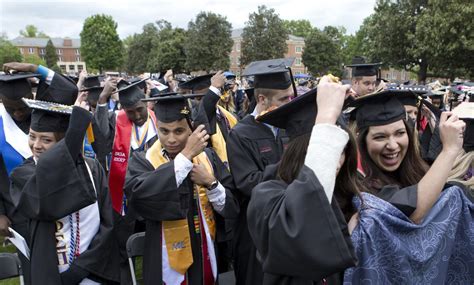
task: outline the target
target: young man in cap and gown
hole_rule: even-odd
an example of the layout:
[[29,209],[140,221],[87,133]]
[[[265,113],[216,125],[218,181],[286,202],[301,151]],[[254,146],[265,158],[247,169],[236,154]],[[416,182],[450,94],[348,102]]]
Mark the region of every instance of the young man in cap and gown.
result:
[[149,99],[156,100],[155,108],[159,140],[145,152],[134,152],[127,173],[126,188],[131,190],[131,205],[146,221],[145,253],[144,260],[144,276],[145,284],[166,284],[170,285],[189,284],[203,284],[208,285],[217,283],[218,264],[217,264],[215,243],[225,232],[223,218],[237,216],[238,207],[233,195],[235,188],[232,178],[227,168],[212,149],[206,147],[209,136],[201,124],[194,131],[186,95],[174,95]]
[[128,284],[131,280],[126,251],[125,247],[127,239],[135,232],[139,231],[143,231],[143,222],[136,224],[136,220],[142,221],[142,218],[137,215],[132,207],[129,207],[129,203],[130,193],[124,192],[124,187],[126,172],[128,167],[129,159],[134,152],[139,151],[146,151],[157,139],[156,118],[154,112],[148,109],[145,102],[140,101],[146,96],[138,86],[138,84],[145,83],[143,79],[131,84],[123,80],[118,83],[119,99],[122,109],[115,112],[108,112],[107,101],[111,93],[102,93],[99,98],[95,114],[94,115],[101,132],[107,141],[107,152],[111,152],[109,167],[109,188],[111,195],[112,205],[116,214],[116,232],[119,243],[121,255],[121,266],[122,282]]
[[233,240],[234,256],[234,267],[237,284],[261,284],[263,277],[262,267],[256,256],[256,250],[249,233],[246,212],[253,188],[262,181],[265,169],[268,165],[277,163],[280,159],[288,139],[284,131],[256,121],[256,117],[272,108],[278,107],[288,102],[295,94],[295,89],[289,67],[292,63],[292,59],[277,59],[253,62],[244,71],[243,76],[254,75],[254,90],[256,101],[256,106],[252,114],[246,116],[230,131],[227,141],[227,150],[231,173],[239,193],[238,198],[240,205],[240,214],[234,232]]

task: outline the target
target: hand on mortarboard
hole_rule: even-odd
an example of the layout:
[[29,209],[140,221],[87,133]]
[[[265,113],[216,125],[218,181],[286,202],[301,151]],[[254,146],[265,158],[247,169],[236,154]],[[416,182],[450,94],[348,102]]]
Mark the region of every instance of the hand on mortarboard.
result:
[[199,125],[191,135],[190,135],[184,148],[181,152],[184,156],[190,160],[194,159],[193,158],[201,153],[207,145],[207,140],[209,139],[209,135],[208,135],[204,125]]
[[317,88],[317,97],[316,99],[318,112],[316,118],[316,123],[322,123],[335,124],[342,110],[343,105],[346,98],[349,94],[350,89],[350,85],[342,85],[338,83],[333,82],[330,77],[324,75],[321,79]]
[[23,72],[36,72],[38,67],[37,65],[28,63],[10,62],[8,63],[3,64],[3,71],[8,74],[12,72],[12,71]]
[[211,77],[211,86],[212,86],[219,89],[223,87],[225,85],[226,79],[226,78],[222,70],[219,70],[215,75]]
[[105,80],[104,87],[99,97],[98,104],[105,104],[111,96],[114,91],[116,91],[117,87],[118,79],[110,77]]
[[165,82],[170,83],[168,82],[172,82],[174,75],[172,69],[168,69],[170,70],[167,70],[164,76],[164,78]]

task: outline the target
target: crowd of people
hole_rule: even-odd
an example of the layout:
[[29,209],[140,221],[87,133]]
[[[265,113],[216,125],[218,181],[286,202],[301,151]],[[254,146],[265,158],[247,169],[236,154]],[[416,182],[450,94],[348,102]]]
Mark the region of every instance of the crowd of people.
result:
[[192,285],[228,284],[218,278],[225,273],[235,276],[235,284],[471,284],[474,280],[474,89],[468,81],[442,87],[438,82],[427,85],[397,84],[380,79],[380,65],[357,58],[351,66],[352,78],[344,81],[329,74],[313,81],[295,81],[290,70],[291,59],[272,59],[250,63],[239,78],[233,73],[220,71],[195,77],[174,75],[171,69],[157,77],[143,76],[125,78],[91,75],[83,71],[77,79],[60,74],[40,65],[12,62],[3,65],[4,74],[0,75],[0,236],[10,237],[13,229],[25,238],[30,251],[29,259],[20,253],[26,284],[133,284],[126,247],[132,234],[144,232],[143,284]]

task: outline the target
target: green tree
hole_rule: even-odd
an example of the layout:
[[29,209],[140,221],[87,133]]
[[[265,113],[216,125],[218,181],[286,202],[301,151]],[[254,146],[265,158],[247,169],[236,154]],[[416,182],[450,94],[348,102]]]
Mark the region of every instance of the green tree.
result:
[[43,38],[48,38],[48,37],[44,32],[40,31],[38,31],[38,29],[36,26],[32,25],[27,25],[25,28],[25,30],[20,30],[20,35],[24,37]]
[[18,48],[11,44],[6,37],[2,35],[0,38],[0,65],[1,67],[4,63],[13,62],[20,62],[22,61],[22,57]]
[[153,23],[149,23],[145,25],[144,24],[142,33],[138,34],[134,34],[131,38],[127,39],[126,60],[126,70],[133,73],[142,73],[147,71],[147,65],[150,53],[154,47],[154,43],[158,37],[158,29]]
[[223,69],[228,69],[230,65],[229,55],[232,49],[233,43],[231,36],[232,25],[227,21],[226,17],[210,12],[200,12],[196,17],[195,21],[190,21],[188,25],[188,31],[184,46],[186,57],[186,66],[188,70],[203,70],[207,71]]
[[433,75],[440,76],[444,75],[452,78],[470,72],[474,69],[474,39],[473,35],[474,23],[474,3],[470,1],[456,0],[451,1],[433,0],[379,0],[376,5],[374,14],[372,14],[367,24],[367,35],[365,42],[367,53],[372,60],[380,60],[391,66],[417,72],[419,82],[424,82],[428,76]]
[[173,28],[169,22],[162,20],[156,22],[159,30],[158,35],[154,40],[152,49],[149,55],[147,65],[147,69],[152,72],[160,72],[171,69],[175,72],[181,72],[185,71],[186,57],[184,44],[185,45],[187,33],[184,29],[178,28]]
[[283,57],[287,51],[287,46],[286,41],[288,38],[288,31],[285,27],[284,22],[275,11],[274,9],[269,9],[264,5],[258,7],[258,12],[255,12],[249,15],[249,19],[243,31],[242,37],[241,52],[242,50],[241,64],[245,65],[253,61],[260,60],[264,60]]
[[101,74],[106,69],[114,69],[120,67],[123,62],[123,56],[124,52],[123,45],[117,33],[117,24],[110,15],[97,14],[87,18],[84,23],[83,28],[80,34],[81,42],[81,54],[88,66],[98,69]]
[[285,27],[291,35],[297,36],[305,38],[312,32],[313,28],[311,24],[308,20],[284,20],[284,25]]
[[44,60],[37,55],[35,54],[29,54],[24,56],[22,62],[29,63],[33,63],[33,64],[46,66],[46,64],[45,60]]
[[314,75],[321,76],[330,73],[338,76],[342,76],[342,63],[343,57],[342,50],[344,38],[344,29],[331,26],[327,26],[322,31],[316,28],[314,28],[305,41],[305,48],[302,55],[303,62],[310,72]]
[[46,46],[45,50],[46,50],[45,54],[45,58],[47,67],[52,68],[57,65],[58,59],[58,57],[56,53],[56,49],[51,40],[52,39],[49,39]]

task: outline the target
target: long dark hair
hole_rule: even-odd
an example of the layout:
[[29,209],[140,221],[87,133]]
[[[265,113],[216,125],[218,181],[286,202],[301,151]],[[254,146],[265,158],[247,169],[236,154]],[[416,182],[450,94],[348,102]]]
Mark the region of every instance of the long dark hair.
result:
[[409,142],[406,154],[402,162],[397,170],[389,173],[384,171],[377,166],[368,154],[367,141],[367,137],[370,126],[359,130],[358,141],[359,148],[362,162],[362,166],[366,175],[364,182],[369,189],[374,190],[378,190],[386,185],[397,185],[402,188],[417,184],[421,180],[428,170],[428,165],[423,160],[416,149],[415,139],[417,139],[411,125],[405,120],[402,120],[407,130]]
[[[341,126],[349,135],[349,141],[344,151],[345,155],[345,160],[336,178],[334,196],[345,217],[346,221],[348,221],[356,211],[352,202],[354,195],[360,196],[360,193],[364,191],[365,188],[360,178],[357,173],[357,148],[355,139],[345,126]],[[295,138],[288,144],[287,148],[283,154],[278,170],[278,177],[288,184],[292,183],[297,177],[304,163],[311,134],[307,133],[299,136]]]

